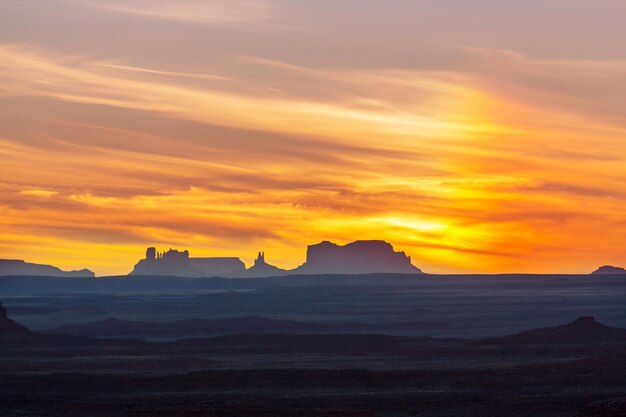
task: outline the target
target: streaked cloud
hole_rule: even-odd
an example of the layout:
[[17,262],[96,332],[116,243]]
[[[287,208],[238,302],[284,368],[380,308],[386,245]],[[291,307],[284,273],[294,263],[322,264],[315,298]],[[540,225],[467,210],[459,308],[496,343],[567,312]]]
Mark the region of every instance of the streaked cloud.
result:
[[163,0],[128,0],[122,1],[110,0],[108,1],[95,1],[88,3],[94,7],[121,13],[193,23],[204,23],[222,25],[227,25],[256,22],[266,20],[271,14],[272,7],[270,3],[264,0],[229,0],[228,2],[212,0],[183,0],[174,2]]
[[27,196],[37,197],[44,198],[49,198],[54,196],[58,194],[58,192],[49,190],[29,189],[31,190],[24,190],[19,192],[19,194]]
[[[69,268],[90,267],[101,273],[126,273],[147,245],[190,248],[195,255],[241,256],[248,262],[262,248],[282,267],[295,267],[304,260],[305,245],[323,240],[386,239],[410,254],[418,266],[433,272],[588,271],[603,263],[626,264],[623,251],[626,190],[626,59],[617,48],[624,27],[619,2],[543,1],[518,2],[482,0],[473,3],[416,1],[272,2],[155,1],[9,0],[0,9],[0,257],[25,258]],[[557,27],[563,35],[558,39],[552,35]]]

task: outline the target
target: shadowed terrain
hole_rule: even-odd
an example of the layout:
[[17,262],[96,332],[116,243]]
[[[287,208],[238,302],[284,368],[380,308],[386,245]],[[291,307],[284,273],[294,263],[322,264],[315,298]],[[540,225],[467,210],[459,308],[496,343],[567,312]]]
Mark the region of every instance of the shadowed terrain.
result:
[[264,279],[190,279],[171,277],[127,277],[95,279],[31,277],[0,277],[0,290],[13,322],[6,316],[3,323],[25,324],[34,330],[0,331],[0,408],[13,415],[80,416],[358,416],[507,416],[621,417],[626,391],[626,313],[623,308],[626,282],[621,275],[583,276],[444,276],[373,274],[369,275],[288,276]]

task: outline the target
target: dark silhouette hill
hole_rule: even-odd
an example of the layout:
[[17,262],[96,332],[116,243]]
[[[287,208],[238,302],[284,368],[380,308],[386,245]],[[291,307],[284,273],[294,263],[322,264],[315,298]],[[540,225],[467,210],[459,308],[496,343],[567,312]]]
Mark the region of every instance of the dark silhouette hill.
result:
[[4,336],[10,336],[15,334],[19,334],[30,333],[30,330],[11,319],[7,315],[7,311],[0,302],[0,333]]
[[278,320],[255,316],[215,319],[190,319],[165,322],[143,321],[130,321],[113,318],[82,324],[58,327],[49,330],[48,333],[75,335],[93,337],[121,337],[146,338],[190,337],[244,333],[252,334],[275,333],[342,333],[387,332],[395,330],[414,331],[441,329],[448,327],[447,323],[439,322],[412,322],[385,324],[351,323],[328,323],[302,322],[290,320]]
[[307,252],[306,262],[292,272],[300,274],[353,274],[376,273],[422,273],[419,269],[412,265],[410,257],[403,252],[395,252],[391,244],[378,240],[356,241],[343,246],[326,241],[308,247]]
[[616,328],[606,326],[598,322],[592,317],[580,317],[574,322],[564,325],[537,329],[499,338],[495,338],[485,339],[484,342],[505,345],[523,346],[532,345],[553,345],[586,344],[621,343],[626,342],[626,329]]
[[626,269],[623,268],[606,265],[601,267],[592,273],[592,275],[626,275]]
[[216,276],[227,276],[241,272],[246,269],[245,265],[238,257],[211,257],[195,258],[194,257],[190,258],[190,265],[193,269],[201,272],[203,276],[209,277]]
[[22,260],[12,260],[0,259],[0,276],[38,276],[61,277],[95,277],[95,273],[87,269],[85,269],[74,271],[64,271],[56,267],[50,265],[29,263]]

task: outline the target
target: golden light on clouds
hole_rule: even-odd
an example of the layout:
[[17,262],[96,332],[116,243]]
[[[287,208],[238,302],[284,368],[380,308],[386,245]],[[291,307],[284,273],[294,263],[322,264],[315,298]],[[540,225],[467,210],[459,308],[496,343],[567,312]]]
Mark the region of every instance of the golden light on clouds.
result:
[[[529,39],[521,45],[463,45],[452,26],[435,41],[425,37],[409,37],[388,26],[371,36],[378,20],[359,9],[350,9],[357,15],[338,26],[311,5],[241,1],[238,8],[215,2],[78,2],[69,16],[32,26],[32,33],[8,24],[0,33],[0,258],[23,258],[71,269],[89,267],[101,274],[127,273],[146,246],[187,248],[197,256],[241,256],[248,264],[257,250],[265,250],[271,263],[293,268],[303,262],[306,246],[326,239],[342,243],[358,239],[384,239],[410,254],[416,266],[430,272],[584,272],[604,263],[625,264],[626,196],[626,57],[570,57],[540,48]],[[16,20],[35,22],[39,17],[15,2]],[[85,39],[68,35],[66,18],[75,18]],[[110,25],[118,25],[119,38],[111,37]],[[407,15],[416,11],[404,3]],[[417,30],[407,21],[405,31]],[[370,22],[365,31],[357,22]]]

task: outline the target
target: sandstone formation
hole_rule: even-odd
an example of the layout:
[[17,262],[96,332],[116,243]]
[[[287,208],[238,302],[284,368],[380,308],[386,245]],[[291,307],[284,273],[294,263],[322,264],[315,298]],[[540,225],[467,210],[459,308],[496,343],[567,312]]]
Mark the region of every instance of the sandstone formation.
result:
[[200,277],[225,276],[245,270],[245,266],[242,261],[237,258],[191,258],[188,250],[180,251],[171,249],[166,252],[158,253],[154,247],[149,247],[146,252],[146,258],[138,261],[130,275],[174,276],[187,277]]
[[411,258],[403,252],[396,252],[391,244],[380,240],[369,241],[356,241],[343,246],[326,241],[308,247],[306,261],[303,265],[291,271],[279,268],[266,262],[264,252],[259,252],[253,266],[247,269],[239,258],[191,258],[188,251],[171,250],[161,253],[152,247],[147,249],[146,258],[137,263],[130,275],[197,277],[214,277],[257,278],[290,275],[344,274],[348,275],[381,273],[420,274],[421,270],[411,264]]
[[422,273],[419,269],[412,265],[410,257],[403,252],[395,252],[391,244],[378,240],[356,241],[343,246],[326,241],[308,247],[306,262],[292,272],[300,274],[356,274],[379,273]]

